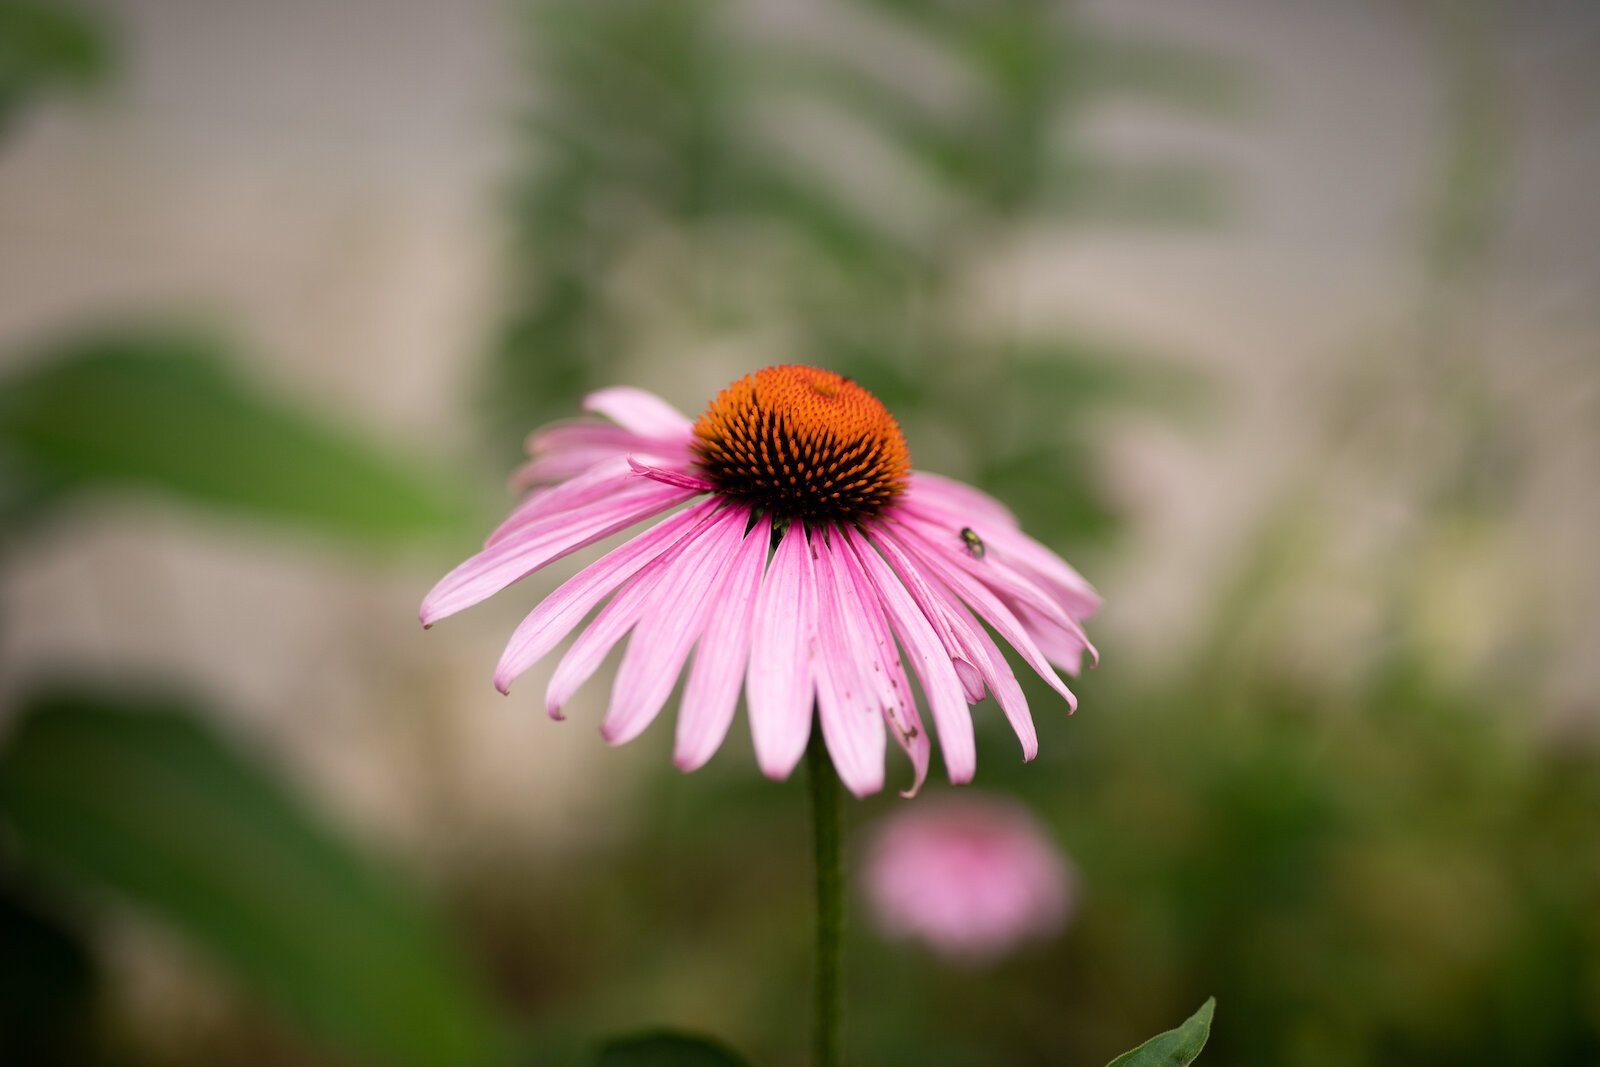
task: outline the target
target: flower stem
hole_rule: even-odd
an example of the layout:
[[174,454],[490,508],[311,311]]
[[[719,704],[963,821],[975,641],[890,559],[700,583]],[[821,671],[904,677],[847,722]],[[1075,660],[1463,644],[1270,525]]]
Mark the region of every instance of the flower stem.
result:
[[807,752],[808,778],[815,858],[817,916],[815,976],[813,1007],[813,1067],[838,1067],[842,1005],[840,970],[844,901],[842,867],[841,785],[818,728],[814,728]]

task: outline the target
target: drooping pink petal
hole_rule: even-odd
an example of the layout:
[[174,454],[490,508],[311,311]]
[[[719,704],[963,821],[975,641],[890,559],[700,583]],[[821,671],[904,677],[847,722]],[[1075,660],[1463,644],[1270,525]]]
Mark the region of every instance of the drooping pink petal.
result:
[[817,592],[817,651],[816,664],[817,710],[824,741],[843,784],[858,797],[881,791],[884,775],[885,727],[876,689],[866,675],[868,643],[863,634],[853,589],[834,563],[835,554],[850,552],[842,543],[829,544],[820,533],[811,540]]
[[668,568],[647,599],[616,676],[608,711],[600,729],[603,738],[610,744],[622,744],[639,735],[658,714],[674,686],[690,650],[704,628],[711,605],[709,595],[717,576],[733,563],[750,514],[746,508],[730,507],[719,512],[696,538],[692,551],[685,552]]
[[795,520],[784,533],[764,577],[756,605],[746,691],[757,763],[770,778],[785,779],[803,754],[809,736],[815,687],[812,666],[812,645],[815,630],[816,598],[811,554],[803,525]]
[[636,474],[666,484],[691,489],[697,492],[709,492],[715,488],[714,484],[688,468],[669,468],[645,463],[630,455],[627,459],[631,470]]
[[523,499],[490,535],[485,544],[486,548],[493,547],[516,536],[528,527],[556,516],[596,502],[616,502],[628,496],[640,497],[649,495],[653,480],[641,477],[628,463],[628,455],[608,457],[574,477],[551,487],[536,489]]
[[640,389],[629,387],[611,387],[591,394],[583,400],[583,409],[603,415],[624,428],[644,436],[664,438],[686,438],[692,430],[692,422],[660,397]]
[[1007,564],[998,554],[992,557],[986,553],[982,560],[975,558],[962,546],[958,537],[943,537],[941,528],[902,512],[895,517],[904,535],[925,553],[935,554],[945,564],[959,569],[989,588],[1020,616],[1019,607],[1049,622],[1053,631],[1063,632],[1077,641],[1080,649],[1086,650],[1097,659],[1098,655],[1079,622],[1066,611],[1060,603],[1025,574]]
[[609,652],[638,622],[655,588],[686,555],[692,558],[713,519],[705,515],[690,532],[639,570],[578,637],[559,662],[547,686],[546,709],[552,718],[561,718],[563,708],[575,692],[594,672]]
[[[1024,694],[1009,665],[988,634],[956,596],[938,578],[930,576],[928,584],[938,597],[938,606],[943,618],[953,634],[957,646],[980,673],[980,683],[995,695],[1022,745],[1025,762],[1037,755],[1037,737]],[[968,690],[968,703],[976,703]]]
[[662,438],[644,436],[612,424],[589,420],[572,420],[545,427],[529,436],[526,449],[532,458],[512,474],[512,488],[523,489],[546,482],[555,482],[580,475],[597,463],[630,455],[645,461],[670,468],[687,465],[692,459],[684,437]]
[[719,504],[709,499],[672,516],[628,541],[562,584],[533,610],[515,630],[497,666],[494,681],[500,692],[507,692],[513,680],[550,652],[592,609],[657,556],[668,549]]
[[684,502],[694,495],[691,491],[646,481],[643,490],[619,490],[612,498],[532,522],[514,535],[474,555],[445,576],[424,599],[419,615],[425,626],[477,603],[557,559]]
[[647,482],[643,487],[628,486],[614,490],[607,498],[528,522],[518,530],[475,554],[446,575],[425,598],[420,614],[425,626],[474,604],[556,560],[612,534],[683,503],[695,494],[687,490]]
[[638,480],[628,465],[626,455],[607,458],[558,485],[534,490],[518,503],[509,514],[490,534],[485,542],[485,547],[491,547],[532,523],[559,513],[612,497],[619,490],[633,485]]
[[569,450],[604,449],[612,454],[641,453],[654,453],[683,447],[682,435],[675,433],[667,437],[645,435],[618,425],[586,419],[576,419],[558,422],[541,428],[528,436],[525,447],[529,455],[551,454]]
[[997,516],[981,522],[968,511],[951,507],[947,498],[939,494],[919,491],[919,479],[933,477],[919,474],[913,476],[911,487],[897,508],[943,528],[957,540],[963,527],[973,528],[988,548],[988,553],[1006,561],[1026,573],[1055,596],[1068,613],[1079,619],[1090,618],[1103,603],[1099,595],[1085,578],[1056,554],[1017,528],[1013,521],[1000,521]]
[[996,499],[970,485],[939,475],[923,471],[914,471],[910,477],[905,498],[909,501],[924,501],[954,515],[968,517],[967,526],[979,521],[991,525],[1014,528],[1019,526],[1016,516]]
[[[1086,651],[1097,658],[1097,652],[1092,644],[1086,647],[1079,633],[1060,628],[1053,620],[1033,611],[1025,605],[1008,603],[1035,641],[1047,660],[1073,677],[1081,675],[1083,657]],[[1099,662],[1095,657],[1090,665]]]
[[895,543],[915,556],[918,561],[941,580],[1015,648],[1027,663],[1068,702],[1070,708],[1076,710],[1076,697],[1055,672],[1023,625],[1003,602],[983,584],[957,568],[949,566],[934,553],[925,553],[901,540],[898,532],[886,524],[881,528],[881,543]]
[[521,492],[543,485],[558,483],[580,476],[599,464],[616,457],[619,453],[609,449],[586,448],[568,450],[531,459],[514,470],[508,482],[510,490]]
[[764,516],[751,528],[712,594],[711,615],[702,634],[685,687],[678,719],[674,763],[680,770],[691,771],[703,765],[720,746],[732,722],[744,679],[756,602],[771,535],[771,516]]
[[984,689],[981,673],[957,641],[939,605],[937,596],[930,587],[922,569],[906,556],[898,544],[886,541],[875,532],[870,540],[891,564],[920,610],[932,625],[951,660],[968,703],[977,703],[983,699]]
[[975,771],[975,747],[971,719],[963,698],[963,689],[947,650],[931,622],[877,551],[859,534],[847,528],[841,531],[872,583],[894,631],[918,675],[940,738],[941,750],[949,778],[954,785],[969,782]]
[[1009,664],[991,637],[953,593],[941,587],[940,592],[950,618],[952,627],[965,645],[973,650],[989,690],[995,697],[1021,744],[1025,763],[1035,758],[1038,749],[1037,736],[1025,695]]
[[875,589],[853,550],[845,544],[834,553],[834,566],[844,573],[854,594],[854,601],[846,601],[847,610],[857,611],[865,631],[862,653],[867,663],[869,680],[874,686],[890,730],[913,764],[914,779],[910,788],[900,793],[907,798],[916,796],[926,778],[930,759],[931,741],[921,722],[897,646]]

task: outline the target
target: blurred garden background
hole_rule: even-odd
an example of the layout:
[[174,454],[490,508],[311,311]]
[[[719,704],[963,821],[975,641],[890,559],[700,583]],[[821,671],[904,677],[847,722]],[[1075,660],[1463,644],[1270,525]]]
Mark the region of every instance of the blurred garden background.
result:
[[[503,510],[522,436],[605,384],[652,388],[692,415],[734,377],[771,363],[807,362],[856,377],[901,418],[916,465],[982,484],[1105,594],[1077,716],[1031,688],[1041,756],[1024,766],[1002,717],[980,704],[977,787],[1025,800],[1072,860],[1078,894],[1065,932],[992,965],[959,967],[876,935],[856,906],[846,947],[846,1050],[856,1064],[1098,1064],[1218,997],[1208,1064],[1600,1064],[1600,10],[1583,0],[1066,2],[1018,0],[500,0],[250,4],[242,0],[0,0],[0,1063],[42,1065],[589,1064],[603,1035],[657,1025],[717,1035],[758,1065],[804,1063],[811,910],[803,784],[760,777],[741,722],[705,771],[672,771],[667,727],[614,751],[596,733],[606,686],[589,685],[562,725],[544,717],[535,676],[502,698],[489,681],[506,633],[578,560],[423,634],[416,603]],[[891,791],[847,808],[856,838],[905,802]]]

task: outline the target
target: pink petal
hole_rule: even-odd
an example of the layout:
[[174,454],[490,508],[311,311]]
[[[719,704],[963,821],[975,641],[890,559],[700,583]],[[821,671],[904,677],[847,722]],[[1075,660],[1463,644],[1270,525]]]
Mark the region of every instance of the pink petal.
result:
[[1099,594],[1078,572],[1056,554],[1015,527],[1014,523],[991,518],[980,524],[969,511],[951,508],[941,495],[918,492],[918,475],[913,475],[912,486],[898,508],[944,529],[957,538],[962,527],[972,527],[990,551],[985,556],[1006,560],[1051,592],[1067,612],[1080,620],[1092,616],[1102,604]]
[[692,535],[694,544],[677,557],[650,594],[617,673],[606,718],[600,728],[606,742],[620,745],[638,736],[658,714],[674,686],[690,650],[704,628],[711,605],[709,595],[717,575],[731,565],[742,540],[750,512],[738,507],[721,510],[702,531]]
[[486,539],[485,547],[493,546],[517,531],[541,519],[588,504],[608,499],[620,489],[635,485],[637,478],[628,465],[626,456],[615,456],[591,466],[578,475],[557,485],[534,490],[514,507],[512,511]]
[[[984,674],[978,665],[985,663],[985,656],[979,644],[971,640],[967,630],[957,625],[958,620],[946,605],[948,601],[947,591],[936,581],[931,581],[918,573],[918,577],[929,595],[927,600],[917,599],[918,606],[941,633],[949,636],[942,638],[962,686],[964,698],[968,704],[977,704],[983,700],[986,692]],[[887,551],[898,572],[902,569],[917,573],[917,565],[891,544]]]
[[847,611],[853,605],[864,625],[863,653],[867,661],[867,674],[876,691],[887,721],[895,738],[912,762],[914,774],[912,786],[900,794],[908,798],[916,795],[926,778],[932,745],[919,716],[896,644],[877,593],[853,549],[842,545],[834,554],[834,566],[844,573],[854,594],[854,600],[845,599]]
[[957,784],[970,781],[975,771],[975,749],[971,719],[962,696],[962,687],[946,649],[933,625],[890,568],[867,541],[852,530],[844,529],[843,534],[875,588],[895,633],[906,651],[919,678],[940,738],[943,757],[950,780]]
[[1038,750],[1037,735],[1024,692],[1009,664],[991,637],[954,595],[945,590],[941,590],[952,626],[967,647],[973,649],[982,670],[985,683],[996,698],[1021,744],[1025,763],[1035,758]]
[[957,641],[939,605],[937,594],[930,588],[921,568],[908,558],[896,543],[887,543],[882,537],[871,537],[873,543],[889,561],[919,608],[934,628],[952,661],[968,704],[982,701],[984,690],[981,674]]
[[929,472],[914,471],[910,477],[906,499],[923,501],[958,516],[966,516],[974,522],[1011,528],[1019,527],[1016,516],[998,500],[967,484]]
[[796,521],[788,527],[774,554],[758,594],[746,688],[755,753],[764,773],[775,779],[786,778],[801,757],[809,737],[814,693],[811,647],[815,625],[815,588],[811,553],[802,523]]
[[718,505],[710,499],[666,519],[618,547],[562,584],[533,610],[515,630],[496,668],[495,685],[502,692],[508,692],[510,683],[555,647],[597,604],[674,543]]
[[998,555],[975,559],[962,544],[958,535],[945,536],[946,530],[904,513],[896,516],[907,537],[926,552],[935,554],[946,564],[958,568],[988,587],[1014,608],[1026,608],[1030,614],[1048,620],[1053,629],[1072,635],[1081,649],[1087,650],[1098,660],[1098,655],[1080,624],[1047,592],[1026,575],[1010,566]]
[[511,479],[512,488],[524,489],[537,484],[573,478],[598,463],[630,455],[671,468],[687,466],[691,460],[686,437],[664,439],[644,436],[611,424],[588,420],[575,420],[546,426],[528,437],[527,447],[532,459],[514,472]]
[[695,551],[697,540],[703,536],[713,520],[704,517],[694,530],[642,568],[606,606],[563,656],[552,676],[546,692],[546,709],[552,718],[562,718],[562,710],[573,694],[598,668],[606,655],[638,622],[654,590],[678,560]]
[[711,615],[702,634],[683,694],[678,721],[674,762],[681,770],[690,771],[702,766],[719,747],[732,722],[744,677],[758,592],[770,542],[771,518],[764,515],[747,535],[712,595]]
[[1030,610],[1026,605],[1010,604],[1019,620],[1033,637],[1041,651],[1049,661],[1075,677],[1081,673],[1083,656],[1086,650],[1092,654],[1091,665],[1098,663],[1098,654],[1093,645],[1086,646],[1079,634],[1059,627],[1054,621]]
[[515,491],[523,491],[542,485],[562,482],[582,475],[598,464],[616,457],[619,453],[610,449],[572,449],[549,455],[544,455],[528,461],[514,470],[508,481],[509,487]]
[[586,419],[575,419],[550,424],[535,431],[526,439],[526,450],[531,455],[551,454],[569,450],[604,449],[613,454],[624,454],[630,452],[656,453],[683,448],[682,434],[675,433],[667,437],[658,437],[641,434],[617,425]]
[[636,474],[662,483],[691,489],[697,492],[708,492],[716,487],[710,481],[686,468],[669,468],[646,464],[629,455],[627,460],[632,471]]
[[688,500],[694,494],[687,490],[646,482],[646,492],[619,491],[613,498],[531,523],[515,535],[471,557],[443,578],[425,598],[419,614],[425,626],[477,603],[553,561]]
[[877,702],[877,693],[862,669],[861,654],[870,648],[859,623],[860,611],[846,577],[838,572],[833,561],[834,554],[849,551],[842,543],[829,545],[820,532],[812,540],[817,592],[817,709],[824,740],[843,784],[858,797],[878,792],[883,786],[885,741],[884,712]]
[[882,528],[882,543],[894,542],[904,546],[930,571],[940,579],[1015,648],[1027,663],[1066,700],[1072,709],[1076,709],[1076,698],[1055,672],[1019,620],[985,585],[956,568],[946,565],[936,553],[919,551],[914,542],[907,545],[894,530]]
[[664,438],[680,438],[688,436],[692,429],[692,422],[661,398],[642,390],[629,387],[612,387],[590,394],[583,402],[584,410],[601,414],[626,429],[644,436]]

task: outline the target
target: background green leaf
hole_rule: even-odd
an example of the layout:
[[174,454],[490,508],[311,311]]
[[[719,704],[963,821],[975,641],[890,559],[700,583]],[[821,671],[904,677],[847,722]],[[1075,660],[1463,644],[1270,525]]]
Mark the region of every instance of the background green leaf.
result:
[[380,869],[312,816],[267,770],[250,762],[181,703],[163,700],[133,701],[60,690],[34,698],[0,758],[0,824],[16,836],[24,865],[81,890],[106,891],[169,925],[306,1030],[386,1065],[460,1067],[501,1062],[501,1036],[451,945],[426,910],[404,890],[394,873]]
[[110,485],[153,489],[210,506],[288,522],[363,542],[395,542],[443,532],[459,521],[466,510],[450,492],[395,458],[257,386],[229,368],[220,345],[201,337],[143,330],[104,334],[68,343],[31,361],[23,371],[0,383],[0,467],[8,480],[69,490]]
[[703,1038],[671,1032],[660,1031],[614,1039],[603,1046],[595,1067],[747,1067],[746,1061],[720,1045]]
[[29,0],[8,0],[0,5],[0,135],[5,132],[15,117],[29,100],[58,87],[82,89],[103,81],[111,66],[111,48],[98,20],[66,3]]
[[1179,1027],[1155,1036],[1134,1049],[1117,1057],[1107,1067],[1186,1067],[1195,1060],[1203,1049],[1208,1038],[1215,1006],[1215,997],[1209,998],[1195,1013]]

